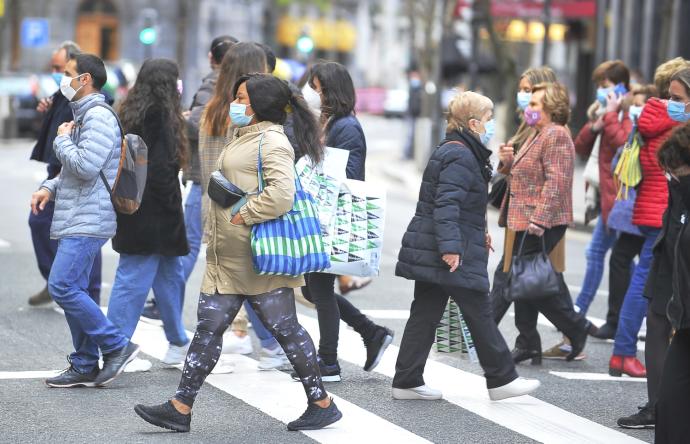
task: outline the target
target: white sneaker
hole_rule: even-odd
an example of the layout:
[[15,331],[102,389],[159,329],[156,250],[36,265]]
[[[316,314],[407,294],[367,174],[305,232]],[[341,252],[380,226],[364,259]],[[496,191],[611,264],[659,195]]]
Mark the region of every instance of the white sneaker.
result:
[[212,372],[212,374],[227,374],[235,372],[235,365],[228,357],[221,355],[217,363]]
[[232,332],[223,335],[223,340],[222,353],[230,353],[241,354],[245,355],[253,353],[253,347],[250,336],[246,334],[243,338],[238,336]]
[[279,346],[272,350],[265,348],[261,348],[261,356],[258,365],[258,369],[263,371],[268,370],[274,369],[278,369],[285,366],[289,366],[290,363],[287,357],[282,348]]
[[139,358],[135,358],[125,367],[124,371],[125,373],[146,372],[150,371],[152,365],[151,361],[144,359]]
[[165,356],[162,360],[164,364],[172,366],[182,364],[184,363],[187,352],[188,351],[189,343],[182,346],[177,346],[170,344]]
[[539,380],[519,377],[518,378],[507,384],[496,388],[488,389],[490,400],[495,401],[529,394],[535,390],[541,385]]
[[392,390],[392,398],[399,400],[437,400],[442,399],[442,392],[431,388],[426,385],[423,385],[418,387],[406,389],[394,388]]

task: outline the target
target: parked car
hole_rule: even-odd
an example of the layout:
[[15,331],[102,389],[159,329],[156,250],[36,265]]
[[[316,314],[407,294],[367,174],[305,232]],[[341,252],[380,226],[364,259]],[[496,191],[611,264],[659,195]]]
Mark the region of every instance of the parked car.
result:
[[384,115],[386,117],[404,117],[408,112],[409,92],[404,89],[390,89],[386,91],[383,107]]

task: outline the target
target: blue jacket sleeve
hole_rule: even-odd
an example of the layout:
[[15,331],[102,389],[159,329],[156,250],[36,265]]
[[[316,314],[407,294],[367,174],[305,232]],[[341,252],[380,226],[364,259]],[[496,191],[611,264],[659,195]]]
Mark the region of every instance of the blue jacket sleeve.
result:
[[472,154],[466,149],[451,149],[446,152],[442,159],[435,199],[435,206],[433,214],[435,226],[435,234],[440,254],[464,254],[463,236],[460,226],[460,213],[462,204],[466,198],[469,191],[470,185],[467,178],[472,178],[474,174],[469,166]]
[[349,156],[346,171],[347,178],[358,180],[365,180],[366,141],[363,132],[354,118],[351,119],[354,123],[350,124],[350,118],[344,118],[334,124],[327,139],[327,145],[335,148],[344,149],[349,151]]
[[57,136],[54,142],[54,150],[58,159],[66,170],[83,180],[90,180],[97,177],[114,148],[114,139],[121,140],[119,127],[115,116],[107,109],[99,107],[88,111],[83,121],[78,145],[76,145],[68,135]]

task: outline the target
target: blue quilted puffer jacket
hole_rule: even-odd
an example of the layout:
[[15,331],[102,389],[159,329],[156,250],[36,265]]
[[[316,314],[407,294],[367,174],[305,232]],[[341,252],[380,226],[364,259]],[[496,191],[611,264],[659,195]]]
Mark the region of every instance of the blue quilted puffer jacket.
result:
[[51,238],[58,239],[66,237],[81,236],[107,238],[114,237],[116,230],[116,215],[108,192],[99,174],[102,169],[111,187],[115,179],[119,163],[121,140],[121,135],[116,118],[108,109],[98,106],[85,111],[96,102],[106,102],[103,94],[92,94],[70,104],[74,115],[75,127],[71,134],[56,137],[53,146],[56,156],[62,165],[61,173],[55,178],[44,182],[42,186],[51,192],[56,202],[54,215],[51,227]]

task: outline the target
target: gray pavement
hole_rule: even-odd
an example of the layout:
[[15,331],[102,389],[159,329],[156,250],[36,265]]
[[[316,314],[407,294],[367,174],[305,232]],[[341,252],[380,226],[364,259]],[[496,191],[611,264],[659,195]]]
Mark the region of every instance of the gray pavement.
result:
[[[164,368],[153,358],[154,368],[149,373],[125,374],[106,389],[59,390],[46,388],[41,379],[20,379],[3,376],[3,372],[45,371],[64,368],[71,344],[64,317],[50,308],[29,309],[25,299],[45,285],[35,264],[27,221],[29,197],[44,173],[43,165],[27,161],[32,143],[28,141],[1,141],[0,146],[0,206],[3,210],[0,226],[0,336],[4,359],[0,362],[1,442],[257,442],[341,442],[342,438],[286,432],[284,424],[263,411],[221,389],[205,384],[195,407],[192,434],[170,434],[145,424],[132,411],[133,404],[161,402],[173,395],[180,371]],[[518,430],[515,425],[486,419],[486,408],[463,408],[450,401],[428,402],[393,402],[390,397],[390,377],[380,373],[364,373],[358,363],[342,360],[344,382],[327,384],[329,391],[376,416],[431,442],[527,443],[536,441]],[[372,310],[408,310],[412,295],[412,283],[394,276],[395,259],[403,232],[414,210],[417,184],[410,178],[408,185],[390,178],[383,168],[405,168],[399,161],[405,132],[402,121],[361,116],[368,139],[368,179],[373,186],[385,186],[388,191],[386,231],[381,276],[365,289],[348,296],[358,308]],[[545,361],[541,367],[519,365],[520,375],[541,379],[543,385],[533,397],[599,425],[601,429],[622,432],[618,438],[632,437],[648,442],[653,442],[653,431],[629,431],[616,428],[615,421],[619,416],[633,413],[646,399],[646,386],[642,382],[569,380],[554,375],[549,372],[606,373],[612,344],[592,339],[586,347],[587,360],[576,363]],[[573,231],[568,234],[568,268],[565,279],[573,287],[581,284],[584,273],[584,252],[589,235]],[[201,258],[187,286],[184,320],[187,329],[193,331],[196,319],[195,308],[203,267]],[[446,355],[433,352],[429,359],[481,376],[481,368],[459,354]],[[105,306],[117,263],[117,255],[105,248],[103,272]],[[405,319],[376,319],[397,332],[394,345],[399,346]],[[509,345],[513,343],[516,333],[511,316],[507,316],[499,326]],[[554,344],[561,338],[554,328],[540,326],[544,348]],[[590,310],[590,315],[603,319],[606,309],[606,296],[597,296]],[[491,213],[490,224],[495,246],[501,246],[502,235]],[[547,442],[566,442],[566,435],[550,429]],[[453,380],[435,380],[434,385],[447,391],[453,386]],[[304,409],[304,398],[294,399],[294,418]],[[315,311],[298,304],[299,314],[314,318]],[[371,442],[390,442],[371,429]],[[500,258],[498,248],[491,258],[491,272]],[[505,407],[520,409],[520,403]],[[538,427],[538,418],[528,427]],[[607,288],[605,275],[601,290]]]

